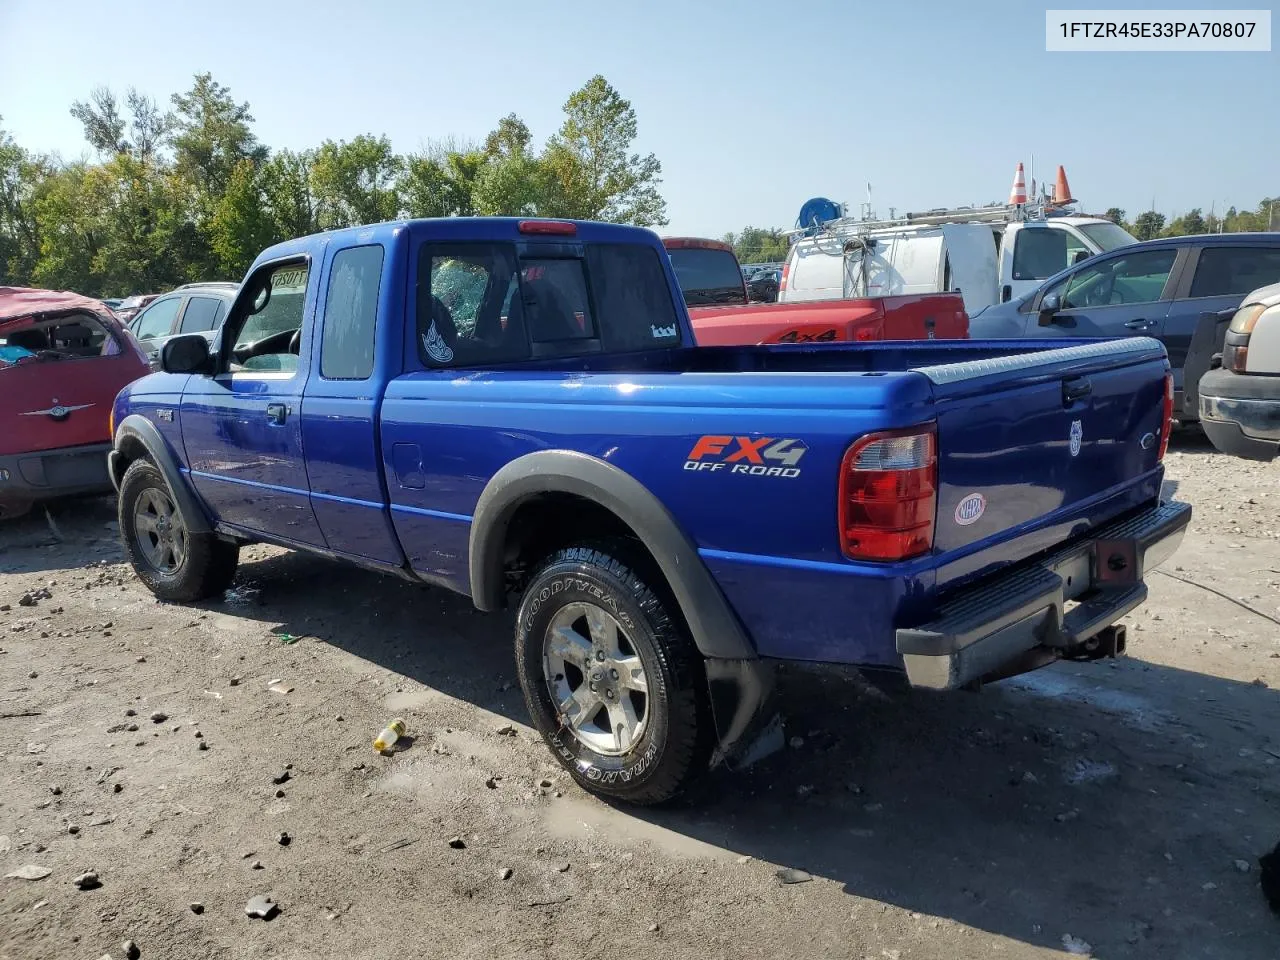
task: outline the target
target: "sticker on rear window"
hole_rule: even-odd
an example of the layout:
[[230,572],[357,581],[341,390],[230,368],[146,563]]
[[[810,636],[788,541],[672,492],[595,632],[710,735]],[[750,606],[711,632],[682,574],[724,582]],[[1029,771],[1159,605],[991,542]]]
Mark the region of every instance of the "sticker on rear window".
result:
[[961,526],[968,526],[978,521],[985,511],[986,503],[985,497],[980,493],[974,493],[970,494],[962,499],[957,506],[954,513],[955,523]]

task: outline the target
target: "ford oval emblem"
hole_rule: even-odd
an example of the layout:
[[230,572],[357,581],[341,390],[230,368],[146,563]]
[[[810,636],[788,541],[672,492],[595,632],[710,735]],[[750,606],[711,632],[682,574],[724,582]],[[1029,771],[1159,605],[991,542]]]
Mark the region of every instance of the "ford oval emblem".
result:
[[985,512],[986,502],[985,497],[980,493],[972,493],[961,500],[955,509],[954,518],[956,523],[961,526],[968,526],[978,521]]
[[1151,432],[1147,432],[1140,439],[1140,445],[1143,450],[1149,450],[1155,446],[1156,438],[1155,434]]

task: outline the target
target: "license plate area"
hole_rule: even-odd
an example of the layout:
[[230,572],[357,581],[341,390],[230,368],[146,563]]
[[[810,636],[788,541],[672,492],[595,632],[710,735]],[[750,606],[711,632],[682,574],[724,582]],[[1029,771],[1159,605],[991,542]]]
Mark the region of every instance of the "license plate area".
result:
[[1102,539],[1094,541],[1092,553],[1093,561],[1093,578],[1095,586],[1120,586],[1133,584],[1141,580],[1138,558],[1138,545],[1136,540],[1131,538],[1123,539]]

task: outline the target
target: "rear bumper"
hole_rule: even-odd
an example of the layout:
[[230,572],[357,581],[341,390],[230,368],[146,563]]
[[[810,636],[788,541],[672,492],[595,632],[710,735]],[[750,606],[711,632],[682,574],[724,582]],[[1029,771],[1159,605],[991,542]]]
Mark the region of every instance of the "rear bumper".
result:
[[1242,375],[1219,369],[1205,375],[1200,384],[1200,411],[1201,425],[1216,448],[1224,453],[1249,459],[1269,461],[1275,458],[1280,447],[1280,377]]
[[112,490],[107,468],[107,454],[111,447],[109,442],[75,447],[0,456],[0,503],[25,503],[70,495],[106,492]]
[[912,686],[941,690],[953,689],[1000,673],[1028,655],[1043,654],[1043,660],[1073,653],[1146,600],[1145,574],[1169,558],[1179,546],[1193,511],[1188,504],[1169,502],[1109,525],[1043,559],[1024,564],[946,600],[935,620],[917,627],[896,630],[896,644]]

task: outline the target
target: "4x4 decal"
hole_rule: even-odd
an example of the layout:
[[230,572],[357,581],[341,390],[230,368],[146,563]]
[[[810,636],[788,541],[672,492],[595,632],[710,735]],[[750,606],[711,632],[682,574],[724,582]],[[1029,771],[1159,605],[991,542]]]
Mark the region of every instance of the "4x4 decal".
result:
[[755,476],[794,478],[800,475],[799,463],[807,450],[807,445],[801,439],[723,435],[705,435],[698,438],[688,455],[683,468],[689,471],[727,472]]

